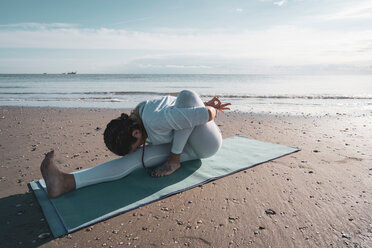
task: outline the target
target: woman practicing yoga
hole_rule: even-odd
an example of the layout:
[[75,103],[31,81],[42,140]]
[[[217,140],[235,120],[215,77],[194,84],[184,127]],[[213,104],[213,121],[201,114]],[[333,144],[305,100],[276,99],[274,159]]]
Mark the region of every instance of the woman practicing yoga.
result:
[[167,96],[157,99],[145,101],[137,105],[130,115],[123,114],[118,118],[113,120],[108,124],[104,133],[104,141],[109,150],[122,157],[96,166],[88,169],[70,173],[65,173],[59,170],[54,162],[54,151],[47,153],[40,167],[42,175],[45,181],[49,197],[56,197],[69,191],[90,185],[119,179],[127,175],[137,168],[143,166],[144,168],[158,166],[150,174],[155,177],[167,176],[180,168],[180,163],[185,161],[209,157],[215,154],[222,145],[222,137],[219,129],[213,121],[219,111],[229,110],[230,103],[222,104],[220,100],[216,97],[204,104],[200,98],[193,90],[182,90],[177,97]]

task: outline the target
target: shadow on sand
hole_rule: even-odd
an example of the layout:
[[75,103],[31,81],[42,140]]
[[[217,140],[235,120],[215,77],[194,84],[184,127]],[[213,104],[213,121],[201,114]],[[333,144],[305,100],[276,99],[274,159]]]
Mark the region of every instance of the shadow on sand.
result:
[[[0,199],[0,247],[37,247],[52,240],[53,238],[51,232],[36,198],[30,188],[30,191],[24,194],[19,194],[13,195]],[[43,239],[38,238],[38,236],[43,233],[50,233],[50,236]]]

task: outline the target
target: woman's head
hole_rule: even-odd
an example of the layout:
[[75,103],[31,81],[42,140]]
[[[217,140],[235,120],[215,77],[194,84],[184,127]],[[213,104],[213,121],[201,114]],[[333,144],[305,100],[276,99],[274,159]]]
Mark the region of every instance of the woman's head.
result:
[[112,120],[108,123],[104,132],[104,141],[108,149],[117,155],[123,156],[129,153],[133,150],[133,146],[137,146],[140,144],[141,134],[141,125],[136,119],[131,117],[124,113],[120,117]]

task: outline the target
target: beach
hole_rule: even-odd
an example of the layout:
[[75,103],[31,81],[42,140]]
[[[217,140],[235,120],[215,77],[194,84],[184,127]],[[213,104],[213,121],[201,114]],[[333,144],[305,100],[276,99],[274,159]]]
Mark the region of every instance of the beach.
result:
[[45,152],[55,149],[57,165],[66,172],[84,169],[118,157],[106,150],[102,135],[106,124],[121,113],[121,109],[62,108],[40,107],[1,107],[0,109],[0,210],[1,247],[372,247],[372,152],[372,119],[371,114],[350,115],[343,113],[322,116],[259,114],[230,111],[224,115],[219,114],[216,120],[225,138],[238,135],[300,148],[301,151],[274,160],[152,203],[59,238],[38,238],[40,234],[51,232],[33,192],[27,187],[30,181],[42,178],[39,168]]
[[[122,247],[140,248],[163,247],[227,248],[234,247],[273,248],[372,248],[372,1],[365,0],[309,1],[296,0],[218,1],[17,1],[3,0],[0,9],[0,248],[35,247],[49,248]],[[123,159],[106,148],[103,135],[109,122],[125,113],[137,115],[140,127],[129,131],[137,140]],[[105,134],[106,144],[117,154],[128,150],[127,133],[121,126],[130,122],[124,114]],[[214,119],[224,139],[222,143],[216,126],[208,124],[193,130],[192,136],[188,136],[192,128],[223,108],[229,107]],[[181,168],[171,175],[161,178],[150,176],[167,174],[179,167],[177,154],[168,154],[169,148],[176,153],[183,151]],[[172,110],[172,106],[201,106],[203,101],[207,109],[196,109],[197,115],[189,108]],[[193,91],[201,99],[178,97],[183,90]],[[140,146],[146,142],[160,146],[154,147]]]

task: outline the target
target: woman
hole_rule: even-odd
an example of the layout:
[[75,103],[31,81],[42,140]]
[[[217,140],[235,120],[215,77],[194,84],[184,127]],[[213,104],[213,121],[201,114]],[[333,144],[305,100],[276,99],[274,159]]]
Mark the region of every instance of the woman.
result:
[[151,172],[151,176],[158,177],[169,175],[180,168],[180,163],[185,161],[209,157],[215,154],[222,144],[222,137],[219,129],[213,121],[219,111],[229,110],[230,103],[222,104],[216,96],[208,102],[204,103],[194,91],[188,90],[182,90],[177,97],[170,96],[142,102],[133,110],[130,116],[123,114],[118,118],[113,120],[108,124],[104,133],[104,141],[109,150],[122,157],[78,172],[68,173],[61,172],[54,163],[54,151],[47,153],[40,167],[42,175],[45,181],[49,197],[56,197],[69,191],[90,185],[119,179],[127,175],[135,169],[141,166],[151,167],[158,166]]

